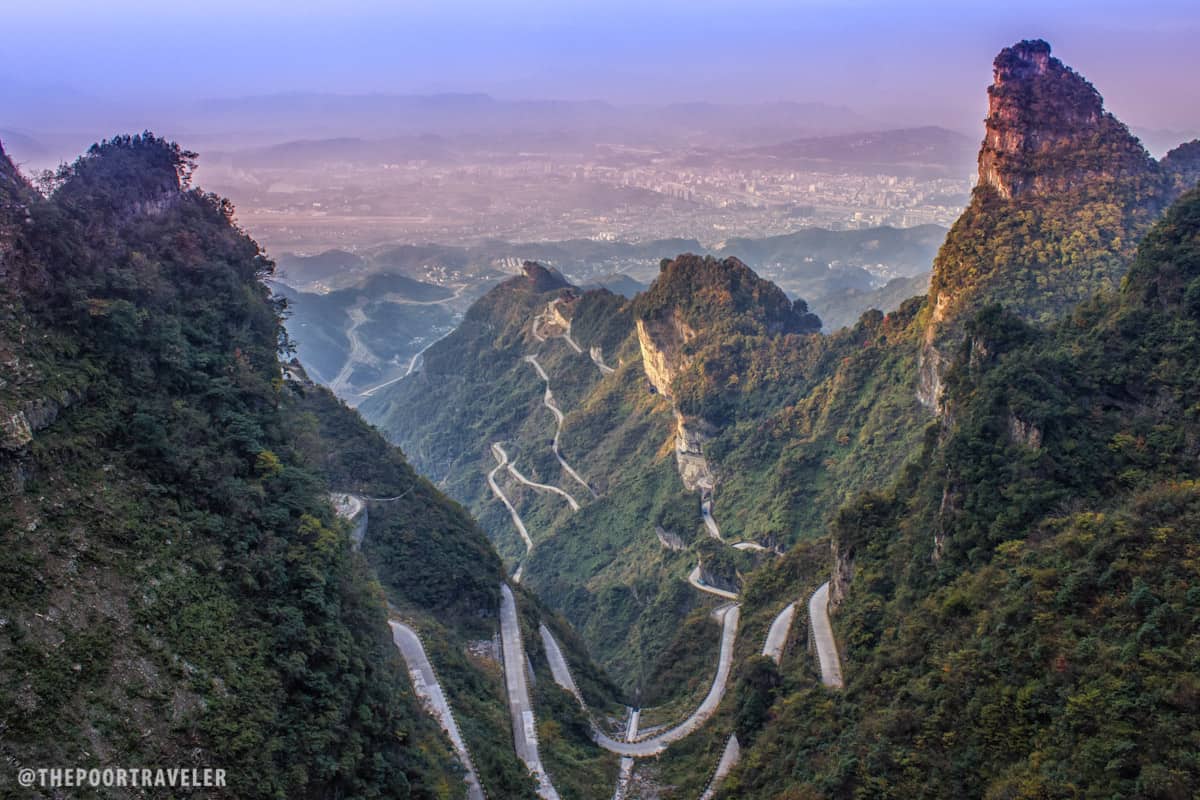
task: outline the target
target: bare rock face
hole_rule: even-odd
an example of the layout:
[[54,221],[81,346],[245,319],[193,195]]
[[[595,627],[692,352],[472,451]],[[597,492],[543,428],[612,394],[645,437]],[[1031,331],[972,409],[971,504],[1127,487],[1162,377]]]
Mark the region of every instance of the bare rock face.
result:
[[[1042,323],[1055,319],[1102,288],[1114,289],[1128,268],[1137,239],[1178,192],[1177,179],[1151,157],[1124,124],[1104,109],[1102,97],[1092,84],[1052,55],[1047,42],[1027,39],[1001,51],[994,61],[993,83],[988,89],[989,110],[978,160],[978,185],[969,206],[953,227],[935,260],[919,356],[917,399],[929,409],[941,414],[943,378],[962,340],[962,319],[995,302],[1026,320]],[[1174,172],[1185,177],[1197,166],[1195,154],[1182,148],[1174,160]]]
[[683,351],[683,346],[695,338],[698,333],[681,320],[680,314],[674,313],[666,321],[658,321],[638,319],[636,325],[643,364],[647,377],[658,393],[669,398],[673,397],[671,385],[675,377],[689,366],[690,360]]
[[835,611],[845,599],[852,584],[855,559],[854,546],[839,542],[835,536],[831,541],[831,547],[834,565],[831,576],[829,598],[829,607],[831,612]]
[[1092,84],[1051,55],[1050,44],[1040,40],[1026,40],[1001,51],[994,62],[994,83],[988,88],[989,107],[984,141],[979,156],[979,183],[994,188],[1001,197],[1009,199],[1027,192],[1042,193],[1069,191],[1074,185],[1103,176],[1152,170],[1156,164],[1123,123],[1104,110],[1102,97]]

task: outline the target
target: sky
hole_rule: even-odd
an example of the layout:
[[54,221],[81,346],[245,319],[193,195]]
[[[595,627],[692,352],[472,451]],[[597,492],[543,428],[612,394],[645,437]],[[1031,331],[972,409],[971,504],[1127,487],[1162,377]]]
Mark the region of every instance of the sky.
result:
[[751,102],[785,100],[835,103],[900,124],[932,123],[974,132],[982,117],[992,58],[999,49],[1022,38],[1046,38],[1059,56],[1098,86],[1112,111],[1135,127],[1191,132],[1200,129],[1200,3],[1171,1],[1100,1],[884,2],[880,0],[714,0],[518,1],[300,0],[33,0],[5,8],[6,43],[0,50],[0,128],[33,130],[67,107],[82,115],[94,109],[167,109],[209,98],[292,92],[385,93],[485,92],[504,99],[598,99],[620,104],[686,101]]

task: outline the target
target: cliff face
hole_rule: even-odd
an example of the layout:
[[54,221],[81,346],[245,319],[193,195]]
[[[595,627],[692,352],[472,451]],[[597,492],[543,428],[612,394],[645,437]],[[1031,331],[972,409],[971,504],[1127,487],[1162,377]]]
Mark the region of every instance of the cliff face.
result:
[[1046,41],[1024,41],[1001,51],[994,61],[993,84],[988,88],[989,109],[978,164],[979,180],[970,204],[952,228],[935,261],[921,340],[918,400],[931,409],[938,408],[947,357],[961,339],[962,318],[990,303],[1000,303],[1024,319],[1045,324],[1102,289],[1115,289],[1127,269],[1135,242],[1179,191],[1194,167],[1193,155],[1182,147],[1170,170],[1154,161],[1127,128],[1104,108],[1100,93],[1086,80],[1053,56]]
[[[984,141],[979,156],[979,183],[992,188],[1007,200],[1027,192],[1038,193],[1069,191],[1072,186],[1106,175],[1135,173],[1154,170],[1154,162],[1125,126],[1103,108],[1103,100],[1094,86],[1050,54],[1050,44],[1038,40],[1024,41],[1002,51],[994,61],[994,83],[988,88],[989,107]],[[1092,150],[1096,144],[1106,145],[1103,151]]]
[[636,319],[636,327],[639,344],[646,376],[657,392],[668,398],[673,397],[671,385],[675,377],[689,366],[690,358],[684,353],[683,346],[696,338],[697,332],[681,320],[681,316],[677,312],[662,321]]

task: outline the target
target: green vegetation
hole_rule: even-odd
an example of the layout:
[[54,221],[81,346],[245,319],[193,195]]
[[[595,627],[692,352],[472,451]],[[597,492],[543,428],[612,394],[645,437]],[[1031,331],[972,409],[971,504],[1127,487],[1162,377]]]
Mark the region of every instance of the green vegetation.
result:
[[2,469],[4,625],[0,632],[0,703],[6,755],[22,763],[91,765],[176,763],[228,768],[230,797],[287,797],[327,795],[445,797],[454,792],[455,767],[439,733],[415,702],[387,631],[382,593],[350,546],[325,497],[326,478],[297,442],[306,434],[278,368],[277,349],[286,343],[279,312],[261,281],[272,266],[230,221],[231,208],[220,199],[186,188],[192,154],[147,134],[107,141],[61,172],[50,198],[20,192],[29,220],[5,245],[24,281],[7,298],[14,312],[3,321],[2,346],[21,367],[0,393],[6,417],[23,414],[33,438],[7,428]]
[[1193,534],[1200,512],[1195,456],[1200,318],[1190,296],[1200,296],[1200,192],[1192,192],[1147,236],[1123,289],[1086,302],[1061,324],[1039,331],[997,307],[977,313],[947,389],[951,422],[887,494],[858,501],[834,532],[841,552],[855,552],[852,585],[837,621],[851,680],[844,696],[785,685],[726,796],[966,796],[996,798],[1089,797],[1192,797],[1200,787],[1193,687],[1200,630],[1195,612],[1200,571]]

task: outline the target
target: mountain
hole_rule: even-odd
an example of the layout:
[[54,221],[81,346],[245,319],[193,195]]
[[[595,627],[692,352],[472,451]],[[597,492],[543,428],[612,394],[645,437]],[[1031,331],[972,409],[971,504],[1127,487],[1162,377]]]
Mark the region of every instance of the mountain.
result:
[[[490,291],[467,312],[462,327],[427,351],[425,368],[366,402],[361,410],[447,491],[474,511],[505,559],[520,568],[526,585],[569,619],[595,657],[656,721],[695,702],[711,671],[717,602],[735,602],[750,627],[738,633],[732,687],[706,727],[638,772],[685,795],[700,794],[720,755],[740,752],[741,763],[717,791],[717,797],[941,797],[1192,796],[1200,784],[1191,751],[1190,655],[1197,631],[1188,588],[1197,578],[1187,539],[1194,520],[1195,436],[1189,410],[1195,403],[1197,194],[1178,197],[1191,175],[1193,146],[1156,163],[1101,106],[1096,91],[1038,42],[1022,42],[1000,53],[973,200],[935,256],[931,290],[825,336],[811,313],[723,246],[720,258],[686,253],[662,262],[651,286],[632,299],[572,286],[536,264]],[[779,659],[757,655],[768,628],[789,606],[810,635],[794,630]],[[510,506],[482,479],[512,465],[521,474],[501,486]],[[803,653],[805,637],[817,644],[821,675]]]
[[1191,191],[1144,237],[1122,289],[1097,296],[1049,327],[1036,327],[994,306],[971,315],[968,342],[948,370],[944,402],[954,413],[929,440],[918,462],[889,487],[850,502],[831,527],[838,629],[848,679],[844,694],[822,690],[803,666],[784,671],[767,684],[762,727],[738,729],[743,761],[718,797],[830,796],[1033,797],[1191,797],[1200,789],[1200,773],[1194,762],[1196,599],[1195,525],[1200,511],[1194,441],[1200,347],[1200,318],[1190,297],[1200,296],[1200,192]]
[[[0,352],[3,356],[0,444],[0,753],[13,765],[170,765],[227,770],[222,797],[450,797],[465,794],[461,761],[411,685],[388,622],[421,631],[439,679],[454,703],[477,776],[498,797],[534,797],[533,781],[511,747],[507,696],[496,649],[503,565],[473,519],[410,468],[398,451],[293,363],[280,364],[288,343],[279,305],[266,286],[273,265],[234,223],[227,202],[188,186],[193,155],[149,133],[105,141],[62,170],[48,198],[34,191],[0,151]],[[564,712],[543,750],[566,788],[595,778],[616,761],[575,752],[588,730]],[[615,706],[615,696],[560,620],[525,592],[518,593],[527,625],[553,628],[597,707]],[[356,496],[362,508],[348,524],[330,499]],[[553,686],[542,650],[529,648],[544,685]],[[542,687],[541,702],[562,701]]]
[[459,317],[454,305],[461,291],[453,292],[444,287],[389,273],[373,273],[358,285],[325,293],[299,292],[281,283],[274,284],[277,295],[287,302],[288,328],[298,356],[310,374],[352,405],[373,387],[402,377],[414,368],[422,350],[453,329]]
[[1160,212],[1183,189],[1189,158],[1185,149],[1178,158],[1156,163],[1126,127],[1103,108],[1101,96],[1091,84],[1051,55],[1047,42],[1026,40],[1002,51],[995,60],[984,141],[978,156],[978,183],[969,206],[953,227],[935,261],[930,288],[929,314],[923,335],[921,401],[930,408],[937,405],[949,351],[961,337],[960,311],[993,302],[1003,303],[1025,319],[1049,322],[1099,290],[1115,288],[1127,268],[1137,241]]

